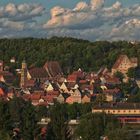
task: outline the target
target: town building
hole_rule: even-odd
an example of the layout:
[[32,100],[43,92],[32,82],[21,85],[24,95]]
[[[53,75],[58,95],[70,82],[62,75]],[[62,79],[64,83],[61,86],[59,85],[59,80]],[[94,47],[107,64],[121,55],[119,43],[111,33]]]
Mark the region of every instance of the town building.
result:
[[112,74],[115,74],[117,71],[123,73],[125,76],[126,74],[127,73],[129,68],[134,68],[138,66],[138,59],[136,57],[130,58],[126,55],[120,55],[118,59],[116,61],[112,68]]
[[47,61],[44,66],[44,67],[47,72],[49,76],[50,77],[54,77],[58,75],[63,75],[63,73],[59,63],[57,62],[59,61]]
[[105,104],[100,104],[96,106],[93,107],[92,112],[93,113],[103,113],[115,115],[120,121],[122,123],[131,123],[129,124],[133,123],[136,124],[138,123],[139,125],[140,121],[140,104],[138,103],[103,103]]

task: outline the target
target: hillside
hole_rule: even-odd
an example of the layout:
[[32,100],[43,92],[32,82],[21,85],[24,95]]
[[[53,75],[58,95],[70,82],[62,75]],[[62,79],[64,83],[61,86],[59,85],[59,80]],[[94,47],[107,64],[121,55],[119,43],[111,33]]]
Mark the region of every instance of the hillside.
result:
[[125,41],[111,42],[103,41],[95,42],[91,42],[83,40],[71,38],[63,38],[53,37],[49,39],[36,39],[32,38],[16,39],[0,39],[0,60],[5,60],[6,64],[10,65],[9,62],[10,58],[15,57],[17,61],[17,65],[13,67],[20,67],[21,63],[25,57],[28,63],[28,66],[33,65],[37,66],[41,66],[48,60],[55,60],[59,61],[63,69],[66,73],[70,70],[74,69],[78,69],[79,67],[85,70],[86,71],[96,70],[100,68],[102,66],[108,66],[109,69],[112,66],[119,54],[126,54],[131,57],[134,56],[138,57],[140,61],[140,44],[136,44],[134,45]]

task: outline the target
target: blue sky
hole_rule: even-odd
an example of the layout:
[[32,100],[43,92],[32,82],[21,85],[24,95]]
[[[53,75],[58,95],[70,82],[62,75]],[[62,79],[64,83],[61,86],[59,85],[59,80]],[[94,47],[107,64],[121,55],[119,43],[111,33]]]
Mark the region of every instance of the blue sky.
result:
[[[46,7],[48,7],[48,9],[54,6],[58,5],[66,7],[71,7],[71,8],[75,6],[75,4],[81,1],[81,0],[0,0],[0,5],[5,5],[9,3],[10,2],[18,4],[23,3],[38,3],[42,4]],[[125,5],[131,5],[135,3],[136,5],[136,3],[140,3],[140,1],[138,0],[117,0],[119,1]],[[108,5],[110,5],[116,2],[116,0],[107,0],[104,2]],[[84,1],[89,3],[91,1],[89,0],[82,0]]]
[[84,1],[78,0],[0,0],[0,38],[7,37],[15,37],[13,38],[20,37],[40,37],[63,36],[69,36],[91,40],[140,40],[140,34],[139,32],[140,28],[140,0],[82,0]]

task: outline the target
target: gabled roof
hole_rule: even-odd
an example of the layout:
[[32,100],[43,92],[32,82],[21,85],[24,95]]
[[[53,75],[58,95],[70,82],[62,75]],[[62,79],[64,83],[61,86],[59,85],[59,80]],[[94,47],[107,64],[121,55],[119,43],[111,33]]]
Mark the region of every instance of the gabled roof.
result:
[[87,82],[87,80],[79,80],[79,83],[82,84],[86,84]]
[[45,68],[38,68],[37,67],[30,69],[29,72],[32,78],[47,78],[48,77],[47,70],[46,72]]
[[89,85],[85,84],[86,85],[81,85],[80,88],[82,90],[93,90],[94,88],[94,86],[93,85]]
[[0,71],[0,75],[2,75],[4,79],[6,84],[12,84],[15,78],[13,74],[7,71],[2,71],[1,73]]
[[53,82],[54,83],[51,83],[54,89],[55,90],[59,90],[59,88],[58,84]]
[[69,97],[71,95],[67,93],[61,93],[62,95],[65,99]]
[[32,94],[31,96],[31,100],[38,100],[38,102],[41,97],[41,94]]
[[29,87],[33,87],[35,84],[35,80],[31,79],[26,81],[26,86]]
[[73,89],[75,87],[76,83],[67,83],[66,85],[68,89]]
[[76,75],[78,78],[83,79],[85,75],[85,73],[81,70],[77,70],[79,71],[75,71],[71,74],[73,75]]
[[81,98],[83,99],[84,97],[91,98],[91,94],[89,94],[85,93],[87,94],[82,94]]
[[58,75],[63,75],[61,68],[58,61],[47,61],[44,66],[44,67],[48,73],[48,74],[50,77],[54,77]]
[[78,76],[76,75],[68,75],[67,81],[70,82],[77,82],[78,78]]
[[115,63],[112,68],[115,69],[117,69],[121,63],[125,58],[130,59],[126,56],[128,55],[120,55],[116,62]]
[[42,100],[43,99],[49,103],[53,103],[55,98],[59,96],[58,95],[52,94],[47,94],[46,96],[42,96]]
[[58,96],[60,94],[59,91],[49,91],[48,90],[47,95],[54,95]]
[[122,82],[118,79],[120,78],[114,77],[106,77],[105,79],[106,83],[110,84],[108,83],[115,84],[120,84]]

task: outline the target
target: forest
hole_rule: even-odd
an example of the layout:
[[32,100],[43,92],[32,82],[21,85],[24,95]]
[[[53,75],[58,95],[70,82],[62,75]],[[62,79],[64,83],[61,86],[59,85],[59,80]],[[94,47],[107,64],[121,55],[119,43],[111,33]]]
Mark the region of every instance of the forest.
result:
[[[76,103],[71,105],[65,104],[60,104],[56,102],[54,105],[47,108],[44,106],[33,106],[30,101],[25,101],[21,98],[17,97],[12,98],[9,102],[2,100],[0,100],[0,115],[1,113],[0,122],[0,140],[74,140],[78,140],[79,138],[83,140],[98,140],[103,136],[108,136],[109,139],[114,140],[131,140],[135,139],[131,133],[127,130],[130,130],[132,128],[126,126],[122,126],[115,116],[109,115],[102,113],[91,113],[92,105],[93,104],[78,104]],[[44,117],[49,117],[50,121],[47,127],[46,131],[41,132],[41,129],[47,126],[42,126],[37,123]],[[72,119],[76,119],[80,122],[76,128],[76,129],[73,134],[68,124],[68,122]],[[13,133],[16,128],[18,131],[16,135]]]
[[[93,71],[97,70],[102,66],[106,66],[109,68],[111,68],[117,58],[119,54],[126,54],[130,57],[138,57],[139,61],[140,59],[140,43],[133,44],[129,42],[125,41],[110,42],[106,41],[89,42],[89,41],[78,39],[63,37],[53,37],[49,39],[26,38],[20,39],[0,39],[0,60],[4,60],[5,64],[14,68],[20,68],[22,60],[25,58],[28,64],[28,67],[32,66],[36,66],[40,67],[43,66],[46,61],[53,61],[55,60],[59,62],[62,68],[64,73],[68,73],[79,68],[83,69],[85,71]],[[16,64],[10,64],[10,59],[13,57],[17,58],[16,59]]]

